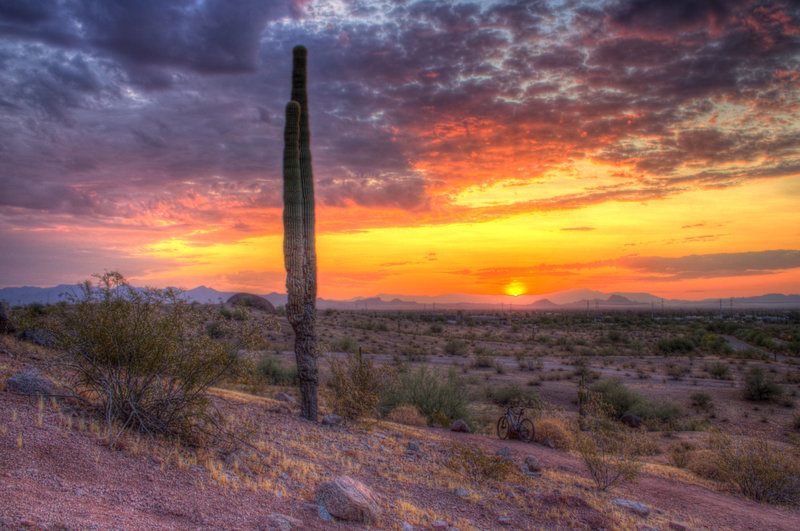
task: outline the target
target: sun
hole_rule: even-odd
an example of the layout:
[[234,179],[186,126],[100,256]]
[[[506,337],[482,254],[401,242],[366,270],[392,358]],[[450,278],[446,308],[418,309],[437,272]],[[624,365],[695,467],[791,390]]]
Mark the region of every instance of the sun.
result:
[[516,297],[526,292],[527,288],[524,283],[514,280],[505,285],[504,292],[508,295]]

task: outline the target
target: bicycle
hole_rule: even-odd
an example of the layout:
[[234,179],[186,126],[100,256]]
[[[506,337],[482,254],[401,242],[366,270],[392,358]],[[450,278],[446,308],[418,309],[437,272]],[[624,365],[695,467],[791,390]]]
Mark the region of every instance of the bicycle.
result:
[[523,442],[530,442],[533,440],[535,433],[535,428],[532,421],[523,417],[525,409],[521,407],[518,415],[514,415],[511,406],[507,407],[504,415],[497,421],[497,433],[499,438],[504,440],[508,438],[512,433],[516,433]]

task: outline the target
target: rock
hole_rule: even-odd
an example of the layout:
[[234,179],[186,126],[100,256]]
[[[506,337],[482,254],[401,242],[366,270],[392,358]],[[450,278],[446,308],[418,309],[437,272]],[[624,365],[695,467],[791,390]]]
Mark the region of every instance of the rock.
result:
[[632,414],[625,414],[619,419],[622,423],[632,428],[641,428],[641,419],[639,416]]
[[403,523],[402,521],[402,531],[414,531],[414,526],[409,523],[404,521]]
[[54,394],[55,386],[50,380],[44,377],[35,369],[31,369],[25,372],[18,373],[8,378],[6,382],[7,390],[13,392],[31,396],[40,395],[50,395]]
[[293,517],[277,513],[273,513],[268,515],[257,522],[256,527],[259,531],[289,531],[302,528],[303,522]]
[[501,516],[497,519],[499,524],[504,526],[508,526],[512,525],[512,521],[510,517],[506,516]]
[[322,417],[321,425],[337,426],[343,424],[344,420],[342,416],[334,414],[328,414]]
[[278,401],[290,403],[294,405],[298,404],[297,403],[297,400],[293,397],[283,392],[277,392],[273,397],[273,399]]
[[689,529],[687,526],[681,523],[673,521],[670,521],[668,524],[669,528],[675,531],[688,531]]
[[55,338],[51,332],[43,329],[28,329],[16,334],[17,339],[34,343],[41,346],[50,347],[55,346]]
[[379,507],[374,494],[370,489],[358,481],[348,476],[338,476],[332,480],[325,482],[317,488],[315,495],[316,502],[321,505],[333,516],[344,520],[368,523],[374,520],[379,512]]
[[496,456],[504,457],[510,459],[512,456],[510,449],[511,448],[505,447],[503,447],[496,451]]
[[638,515],[643,517],[647,517],[650,512],[650,508],[646,505],[640,502],[628,500],[617,498],[612,501],[613,504],[626,509]]
[[470,496],[470,491],[464,487],[460,487],[456,489],[455,488],[454,492],[456,495],[462,498],[466,498]]
[[409,441],[407,444],[408,451],[409,450],[413,452],[419,452],[420,448],[419,444],[413,441]]
[[470,429],[466,422],[458,418],[451,426],[449,430],[454,432],[471,433]]
[[8,305],[5,301],[0,301],[0,333],[13,333],[14,328],[11,321],[10,314],[10,309]]
[[317,505],[317,511],[319,516],[322,520],[329,521],[329,522],[333,521],[333,517],[324,506],[320,505]]
[[291,414],[291,411],[289,407],[283,404],[276,404],[266,408],[270,412],[280,414]]
[[444,531],[450,528],[448,522],[440,520],[435,520],[431,525],[434,530],[439,530]]
[[276,311],[272,303],[266,299],[260,296],[247,293],[237,293],[230,297],[226,302],[227,305],[235,306],[238,305],[258,309],[270,314],[275,314]]
[[533,455],[529,455],[525,457],[524,464],[524,471],[531,473],[537,473],[541,471],[541,466],[537,458]]

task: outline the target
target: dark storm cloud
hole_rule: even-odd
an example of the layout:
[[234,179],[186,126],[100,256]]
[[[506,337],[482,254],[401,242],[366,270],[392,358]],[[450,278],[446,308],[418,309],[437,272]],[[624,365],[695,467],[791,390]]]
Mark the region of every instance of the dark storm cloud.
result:
[[[281,109],[289,95],[290,47],[302,41],[309,49],[309,83],[314,164],[322,204],[422,210],[447,207],[448,196],[461,187],[507,177],[499,169],[514,159],[524,168],[514,177],[534,179],[560,163],[591,159],[628,165],[639,174],[623,176],[619,187],[587,190],[534,201],[521,200],[520,208],[575,208],[596,202],[664,197],[695,186],[727,186],[795,170],[799,137],[794,126],[767,127],[757,114],[751,126],[739,128],[721,123],[700,124],[721,100],[733,104],[751,102],[785,118],[797,105],[798,9],[793,2],[617,2],[555,10],[546,2],[395,1],[342,3],[335,9],[323,2],[180,0],[22,2],[0,0],[0,181],[21,191],[20,178],[33,190],[29,198],[1,198],[6,206],[98,215],[131,216],[145,208],[204,219],[229,215],[236,225],[235,209],[280,206]],[[704,165],[766,160],[747,172],[711,170]],[[198,197],[215,203],[198,206]]]

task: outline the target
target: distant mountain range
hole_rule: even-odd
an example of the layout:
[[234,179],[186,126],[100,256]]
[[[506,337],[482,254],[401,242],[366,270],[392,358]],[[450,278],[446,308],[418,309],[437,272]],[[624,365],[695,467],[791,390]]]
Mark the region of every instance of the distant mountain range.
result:
[[[537,299],[533,297],[506,297],[507,301],[497,302],[498,296],[477,296],[465,294],[452,294],[418,297],[382,294],[374,297],[365,298],[359,297],[347,300],[334,300],[318,299],[318,309],[379,310],[501,310],[608,310],[613,309],[632,310],[692,308],[703,309],[738,309],[783,309],[800,308],[800,295],[770,294],[759,296],[696,300],[663,299],[649,293],[627,293],[621,292],[607,293],[585,289],[548,293],[545,298]],[[4,300],[11,305],[25,305],[33,303],[54,303],[64,300],[64,294],[80,294],[79,285],[59,285],[51,288],[27,287],[12,287],[0,289],[0,300]],[[223,303],[236,292],[221,292],[203,285],[183,292],[184,299],[204,303]],[[273,292],[262,296],[276,306],[286,305],[287,294]]]

